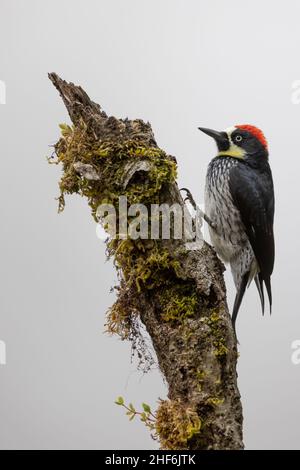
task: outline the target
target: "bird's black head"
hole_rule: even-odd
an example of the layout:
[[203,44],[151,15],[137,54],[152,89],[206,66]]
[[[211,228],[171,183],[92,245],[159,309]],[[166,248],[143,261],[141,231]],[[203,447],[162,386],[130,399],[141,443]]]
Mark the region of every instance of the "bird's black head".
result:
[[250,125],[238,125],[220,132],[205,128],[199,128],[201,131],[214,138],[218,148],[218,156],[227,156],[235,158],[242,159],[261,157],[268,158],[268,150],[266,138],[261,130],[254,126]]

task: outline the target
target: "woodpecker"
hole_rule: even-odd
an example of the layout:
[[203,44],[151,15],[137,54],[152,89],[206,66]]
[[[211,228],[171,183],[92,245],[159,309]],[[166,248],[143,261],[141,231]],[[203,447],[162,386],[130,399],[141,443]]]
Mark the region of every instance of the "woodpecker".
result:
[[214,139],[217,145],[218,152],[216,157],[211,160],[207,170],[205,193],[205,211],[209,224],[209,231],[214,248],[223,261],[230,264],[231,269],[236,289],[236,294],[232,314],[232,323],[236,334],[236,319],[246,288],[254,278],[260,298],[262,311],[264,315],[264,285],[267,291],[271,313],[272,302],[271,281],[271,275],[273,271],[275,250],[274,245],[273,223],[274,215],[274,192],[272,175],[269,162],[268,144],[262,131],[253,125],[237,125],[221,132],[201,127],[200,130]]

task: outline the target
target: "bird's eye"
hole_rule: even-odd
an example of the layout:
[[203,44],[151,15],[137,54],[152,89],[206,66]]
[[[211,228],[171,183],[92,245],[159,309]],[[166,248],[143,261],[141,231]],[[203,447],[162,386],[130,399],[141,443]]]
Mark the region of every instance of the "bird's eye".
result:
[[237,135],[235,138],[236,142],[241,142],[242,140],[242,136],[241,135]]

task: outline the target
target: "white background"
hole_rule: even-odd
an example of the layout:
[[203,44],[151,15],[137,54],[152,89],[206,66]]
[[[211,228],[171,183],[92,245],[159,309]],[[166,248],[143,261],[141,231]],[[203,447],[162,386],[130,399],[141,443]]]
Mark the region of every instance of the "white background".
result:
[[[68,198],[65,213],[56,215],[60,168],[47,165],[46,158],[59,135],[58,122],[70,122],[65,109],[46,72],[55,71],[64,78],[79,84],[109,113],[118,117],[141,118],[152,123],[159,145],[178,159],[180,184],[190,188],[200,203],[203,199],[206,166],[215,153],[214,143],[197,129],[198,125],[222,130],[234,124],[250,123],[262,127],[268,139],[276,192],[276,264],[273,279],[274,305],[272,317],[261,317],[259,299],[254,286],[249,289],[239,315],[237,328],[240,341],[239,382],[244,411],[245,444],[247,448],[299,448],[299,401],[300,367],[291,363],[291,342],[300,338],[299,293],[299,273],[300,107],[291,102],[292,82],[300,78],[300,2],[291,0],[283,2],[201,0],[79,0],[1,0],[0,31],[0,79],[5,81],[7,89],[6,105],[0,105],[0,165],[1,247],[0,339],[7,345],[7,365],[0,368],[0,448],[108,448],[136,449],[157,447],[141,423],[128,421],[122,410],[112,402],[120,394],[137,405],[144,400],[155,408],[158,397],[166,397],[166,389],[157,369],[143,377],[130,362],[130,345],[104,335],[105,312],[115,298],[108,292],[115,281],[113,265],[105,262],[104,244],[97,239],[86,202],[77,197]],[[226,273],[230,306],[235,293],[230,273]]]

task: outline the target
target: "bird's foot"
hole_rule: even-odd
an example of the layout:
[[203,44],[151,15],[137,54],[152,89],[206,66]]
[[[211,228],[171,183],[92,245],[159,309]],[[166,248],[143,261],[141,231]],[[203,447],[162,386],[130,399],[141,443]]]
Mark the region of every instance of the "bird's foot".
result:
[[192,194],[189,189],[185,188],[181,188],[180,191],[185,191],[186,193],[186,197],[184,198],[184,202],[189,201],[191,204],[194,210],[197,210],[197,205],[192,195]]
[[185,188],[181,188],[180,191],[185,191],[186,193],[186,197],[184,198],[184,202],[188,200],[191,204],[193,208],[205,221],[210,227],[216,231],[217,227],[215,223],[215,222],[212,221],[197,205],[189,189]]

